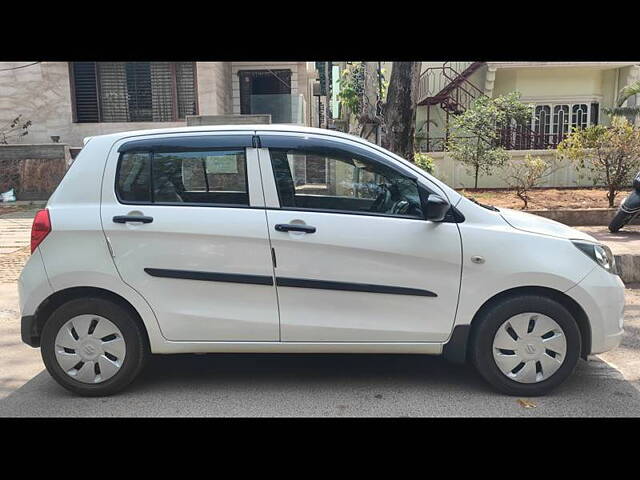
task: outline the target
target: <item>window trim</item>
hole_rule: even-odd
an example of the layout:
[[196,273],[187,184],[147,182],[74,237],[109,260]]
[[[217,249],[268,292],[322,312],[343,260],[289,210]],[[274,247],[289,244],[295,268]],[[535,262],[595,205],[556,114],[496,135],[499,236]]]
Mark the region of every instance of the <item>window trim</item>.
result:
[[[163,138],[155,139],[136,140],[124,143],[117,149],[118,156],[114,178],[114,192],[117,203],[123,205],[172,206],[212,207],[223,208],[257,208],[264,209],[264,207],[255,207],[251,205],[249,177],[249,165],[247,148],[251,147],[235,145],[234,147],[224,146],[200,147],[191,151],[201,151],[226,150],[230,148],[234,148],[244,151],[245,159],[245,175],[246,193],[249,203],[247,204],[234,204],[199,202],[158,202],[154,201],[153,177],[153,169],[154,153],[158,148],[158,141],[167,140],[185,140],[198,139],[201,137],[167,137]],[[145,153],[149,155],[149,164],[148,168],[149,180],[149,191],[150,201],[126,201],[121,198],[118,183],[120,171],[122,164],[122,159],[125,154],[133,152],[138,153]],[[143,143],[147,145],[147,140],[149,144],[148,150],[143,150],[139,149]],[[128,144],[138,144],[130,147],[126,148]],[[152,145],[156,145],[156,150],[152,149]],[[236,137],[243,137],[241,134]],[[228,139],[230,137],[220,137]],[[236,143],[244,143],[241,141]]]

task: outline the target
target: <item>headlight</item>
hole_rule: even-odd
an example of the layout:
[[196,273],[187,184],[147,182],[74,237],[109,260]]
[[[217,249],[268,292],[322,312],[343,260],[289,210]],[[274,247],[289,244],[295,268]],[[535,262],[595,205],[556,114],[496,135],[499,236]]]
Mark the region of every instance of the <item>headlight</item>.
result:
[[579,249],[607,271],[613,274],[617,274],[614,256],[611,251],[606,245],[596,244],[584,241],[572,240],[572,243]]

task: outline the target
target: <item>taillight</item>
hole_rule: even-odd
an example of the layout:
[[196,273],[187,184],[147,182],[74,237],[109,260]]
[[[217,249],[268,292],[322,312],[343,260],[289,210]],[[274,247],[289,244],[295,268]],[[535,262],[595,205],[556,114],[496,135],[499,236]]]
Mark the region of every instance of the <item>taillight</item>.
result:
[[49,213],[47,209],[43,209],[38,211],[35,216],[32,226],[31,233],[31,254],[33,252],[51,231],[51,223]]

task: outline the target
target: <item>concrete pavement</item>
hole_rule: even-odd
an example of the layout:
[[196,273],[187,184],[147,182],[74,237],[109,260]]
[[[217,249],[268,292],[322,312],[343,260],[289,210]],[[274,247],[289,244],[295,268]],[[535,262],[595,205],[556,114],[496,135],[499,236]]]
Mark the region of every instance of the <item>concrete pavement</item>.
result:
[[17,284],[0,283],[0,400],[9,395],[44,369],[39,350],[31,348],[22,342],[21,338],[17,288]]

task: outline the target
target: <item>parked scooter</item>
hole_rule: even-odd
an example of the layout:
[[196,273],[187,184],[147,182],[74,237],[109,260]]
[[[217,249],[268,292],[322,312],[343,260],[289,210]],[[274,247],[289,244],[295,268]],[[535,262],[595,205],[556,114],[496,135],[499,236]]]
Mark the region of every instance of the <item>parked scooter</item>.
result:
[[616,214],[613,218],[608,227],[613,234],[629,223],[640,213],[640,171],[633,180],[633,186],[634,190],[623,200]]

